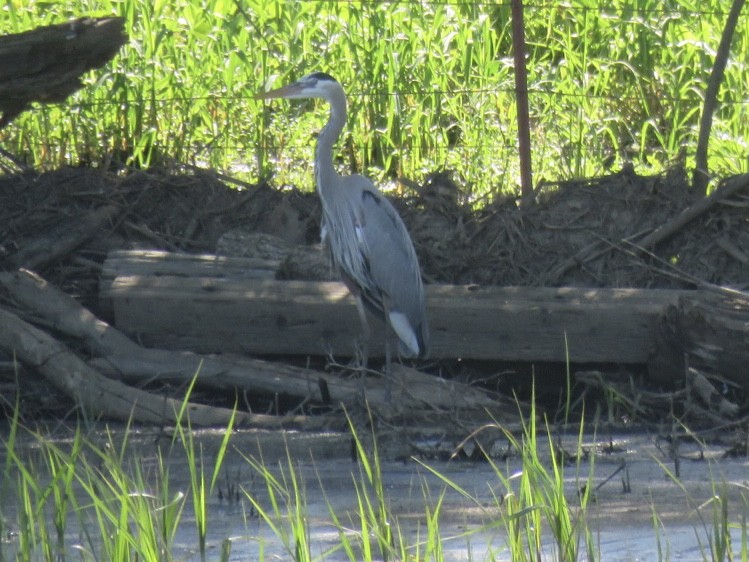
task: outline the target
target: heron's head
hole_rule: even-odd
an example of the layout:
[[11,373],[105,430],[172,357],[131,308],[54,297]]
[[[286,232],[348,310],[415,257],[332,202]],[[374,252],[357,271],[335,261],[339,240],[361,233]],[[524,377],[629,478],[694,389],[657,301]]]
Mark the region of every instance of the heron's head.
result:
[[316,72],[306,75],[297,81],[277,89],[266,92],[262,92],[255,95],[255,99],[290,98],[288,99],[307,98],[314,98],[316,97],[329,99],[334,92],[342,91],[341,86],[337,80],[328,74],[323,72]]

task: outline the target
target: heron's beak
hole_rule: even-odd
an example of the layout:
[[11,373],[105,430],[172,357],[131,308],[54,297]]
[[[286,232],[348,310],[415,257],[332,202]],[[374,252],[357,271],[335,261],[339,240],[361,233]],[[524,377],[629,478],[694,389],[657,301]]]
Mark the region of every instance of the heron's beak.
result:
[[301,91],[302,87],[298,82],[295,82],[277,89],[272,90],[265,92],[261,92],[254,95],[254,99],[262,99],[285,98],[293,96]]

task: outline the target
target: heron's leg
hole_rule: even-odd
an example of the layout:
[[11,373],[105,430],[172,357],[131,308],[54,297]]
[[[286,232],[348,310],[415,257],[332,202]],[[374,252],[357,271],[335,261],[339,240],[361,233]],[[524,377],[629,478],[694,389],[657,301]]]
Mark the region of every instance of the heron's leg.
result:
[[[384,321],[385,319],[385,365],[384,372],[386,380],[385,383],[385,399],[388,404],[392,402],[392,388],[393,382],[391,346],[391,341],[393,340],[394,332],[388,315],[386,311]],[[389,310],[389,301],[386,297],[383,302],[385,311]]]
[[363,373],[366,373],[368,358],[368,349],[371,332],[359,286],[344,272],[340,270],[341,279],[348,289],[350,293],[354,296],[362,330],[361,341],[357,342],[357,352],[361,354],[361,368]]
[[357,346],[357,351],[360,355],[360,366],[361,372],[359,377],[360,387],[360,394],[363,400],[366,396],[366,384],[367,368],[369,348],[369,342],[371,335],[371,331],[362,299],[358,293],[355,293],[355,299],[358,313],[362,329],[362,333]]
[[357,310],[362,328],[362,338],[360,350],[362,357],[362,369],[364,373],[367,367],[368,357],[369,343],[371,336],[371,331],[364,306],[363,301],[359,295],[356,295],[356,302]]
[[386,321],[385,332],[385,397],[385,401],[390,405],[392,398],[392,381],[391,358],[391,351],[390,347],[392,330],[388,321]]

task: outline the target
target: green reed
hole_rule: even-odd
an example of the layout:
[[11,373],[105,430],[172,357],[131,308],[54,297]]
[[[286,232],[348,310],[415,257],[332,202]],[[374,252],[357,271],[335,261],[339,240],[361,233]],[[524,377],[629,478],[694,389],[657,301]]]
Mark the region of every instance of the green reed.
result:
[[[444,549],[449,542],[470,545],[471,539],[489,540],[487,554],[475,560],[557,561],[601,560],[594,528],[589,525],[587,508],[594,495],[594,464],[583,455],[583,429],[576,435],[575,462],[568,463],[554,454],[556,437],[548,425],[538,426],[534,408],[518,432],[505,434],[519,460],[517,472],[498,459],[487,459],[497,480],[487,482],[495,497],[487,502],[424,462],[419,464],[438,481],[421,479],[423,507],[399,513],[402,498],[391,496],[376,441],[363,440],[351,427],[358,464],[341,472],[340,478],[352,478],[354,499],[349,508],[336,507],[326,498],[331,528],[338,534],[338,541],[321,553],[311,532],[307,487],[299,465],[290,453],[277,465],[241,454],[259,486],[241,486],[257,517],[248,522],[248,538],[253,541],[259,525],[267,527],[285,549],[289,559],[302,562],[327,559],[359,561],[390,560],[441,562],[449,558]],[[3,529],[13,529],[0,544],[0,560],[118,560],[166,561],[184,558],[175,552],[177,529],[194,523],[182,520],[187,507],[198,518],[208,519],[207,501],[223,463],[231,433],[230,424],[215,456],[213,468],[206,467],[194,437],[178,430],[176,451],[195,468],[184,491],[176,491],[167,468],[169,460],[158,448],[150,451],[151,463],[135,452],[131,440],[139,431],[129,426],[120,436],[105,428],[98,436],[90,436],[79,426],[64,439],[53,439],[45,433],[24,428],[16,416],[2,445],[5,455],[0,512]],[[679,487],[699,518],[701,559],[715,561],[749,559],[746,518],[747,500],[743,484],[727,484],[711,471],[707,478],[713,485],[712,497],[698,506],[673,472],[661,463],[663,473]],[[446,536],[442,528],[447,493],[458,493],[477,514],[475,522],[456,535]],[[660,561],[672,558],[665,528],[653,506],[653,531]],[[201,528],[194,549],[205,553],[205,527]],[[729,490],[738,485],[742,493],[729,510]],[[228,559],[233,537],[224,538],[221,559]],[[261,542],[256,560],[268,560]]]
[[[509,3],[366,2],[263,0],[171,0],[37,1],[5,0],[0,32],[17,32],[83,15],[123,15],[130,40],[112,63],[86,77],[87,87],[63,104],[36,106],[0,134],[3,147],[44,168],[84,162],[99,165],[111,157],[144,166],[172,159],[255,178],[275,176],[275,182],[310,188],[313,136],[325,119],[323,104],[311,102],[264,104],[251,99],[253,93],[320,69],[334,74],[349,92],[350,121],[339,149],[339,165],[343,171],[361,170],[383,183],[402,175],[421,181],[426,173],[445,168],[456,170],[473,199],[517,188],[518,170]],[[555,179],[599,174],[631,162],[639,172],[657,172],[677,161],[691,165],[703,93],[725,17],[724,2],[687,0],[574,0],[563,3],[528,3],[525,16],[535,179]],[[745,125],[749,28],[746,15],[738,27],[713,128],[709,165],[717,175],[749,170]]]

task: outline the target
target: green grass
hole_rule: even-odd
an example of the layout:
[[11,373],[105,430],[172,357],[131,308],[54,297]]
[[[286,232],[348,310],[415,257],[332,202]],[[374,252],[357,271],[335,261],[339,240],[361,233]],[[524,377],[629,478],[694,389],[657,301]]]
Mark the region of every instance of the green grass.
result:
[[[135,451],[129,439],[138,433],[129,426],[117,437],[105,424],[92,436],[80,425],[62,439],[54,439],[45,432],[25,428],[18,418],[20,408],[17,402],[6,436],[2,440],[4,464],[0,486],[0,525],[16,533],[16,540],[5,540],[11,533],[0,544],[0,559],[59,561],[73,558],[84,560],[131,561],[173,561],[174,542],[187,505],[191,505],[197,529],[197,541],[201,558],[205,560],[205,539],[207,527],[207,501],[213,494],[231,433],[231,422],[212,461],[211,477],[207,486],[202,448],[196,445],[186,414],[187,398],[178,418],[185,420],[185,426],[179,426],[167,451],[157,448],[153,462],[145,462]],[[190,474],[189,491],[172,491],[168,456],[176,449],[181,449]],[[78,538],[71,542],[70,532],[77,532]]]
[[[177,417],[178,421],[172,442],[172,448],[181,443],[187,460],[190,479],[190,489],[192,493],[192,505],[196,528],[199,540],[199,551],[203,560],[206,555],[206,539],[208,523],[208,517],[207,502],[214,494],[233,429],[236,411],[235,407],[218,449],[216,453],[209,479],[206,478],[206,463],[202,446],[195,443],[190,420],[187,412],[188,400],[184,399]],[[186,396],[190,396],[198,376],[199,370],[193,378],[186,392]]]
[[[257,542],[257,561],[274,559],[277,544],[293,562],[313,562],[318,560],[443,562],[450,559],[446,546],[486,544],[486,555],[475,560],[510,560],[514,562],[602,560],[597,533],[588,516],[596,494],[594,456],[586,453],[584,424],[575,427],[575,448],[568,454],[560,454],[559,429],[540,423],[534,405],[515,433],[496,425],[484,427],[505,436],[510,459],[486,457],[492,472],[484,484],[492,491],[489,498],[472,491],[426,461],[418,461],[422,472],[414,477],[424,499],[421,508],[418,502],[404,512],[402,499],[392,493],[375,434],[361,436],[352,423],[350,428],[357,464],[339,458],[334,478],[351,483],[352,500],[348,508],[333,504],[318,476],[328,517],[327,526],[338,536],[322,548],[311,530],[321,528],[320,514],[312,521],[304,471],[289,449],[277,464],[245,453],[232,444],[232,422],[215,445],[211,461],[206,460],[201,442],[190,428],[186,399],[179,417],[182,421],[166,448],[133,444],[140,431],[130,426],[114,433],[103,423],[95,433],[81,425],[55,439],[46,432],[25,427],[18,416],[18,404],[0,443],[4,458],[0,478],[0,560],[168,561],[185,559],[186,551],[211,559],[229,560],[234,541]],[[738,495],[710,469],[711,497],[698,506],[672,469],[658,460],[663,476],[672,481],[675,494],[682,492],[690,513],[696,514],[700,532],[695,528],[703,561],[748,561],[749,551],[746,512],[749,502],[742,484]],[[213,534],[222,544],[210,553],[206,540],[210,518],[210,506],[229,451],[238,451],[239,462],[250,471],[250,478],[237,485],[243,499],[233,500],[234,518],[245,523],[246,536],[234,537],[218,528]],[[442,530],[447,495],[462,497],[462,509],[474,512],[449,536]],[[660,561],[672,559],[665,525],[653,505],[652,524]],[[171,480],[174,463],[188,463],[182,489]],[[185,544],[185,529],[193,527],[194,544]]]
[[[518,175],[509,3],[376,2],[228,0],[157,1],[125,0],[31,1],[5,0],[0,32],[17,32],[83,15],[124,15],[131,41],[111,64],[87,77],[88,87],[64,104],[35,107],[0,134],[3,147],[44,168],[83,162],[100,164],[112,155],[143,165],[169,158],[228,171],[252,179],[274,177],[274,182],[310,188],[313,135],[325,120],[324,107],[312,102],[257,102],[251,94],[318,69],[336,75],[349,92],[350,121],[339,151],[341,169],[364,171],[384,183],[401,174],[420,181],[428,171],[455,169],[474,200],[517,188]],[[658,172],[678,160],[691,166],[702,98],[725,17],[723,0],[574,0],[567,2],[527,2],[526,25],[535,180],[591,176],[631,161],[640,173]],[[738,26],[714,124],[709,166],[718,175],[748,171],[745,117],[749,87],[749,18],[744,14]]]
[[306,512],[307,507],[304,486],[298,475],[292,457],[288,456],[286,466],[281,465],[277,474],[260,459],[244,457],[248,464],[259,476],[264,485],[267,501],[263,502],[254,490],[242,490],[252,507],[281,543],[288,557],[295,562],[310,562],[315,559],[312,552]]

